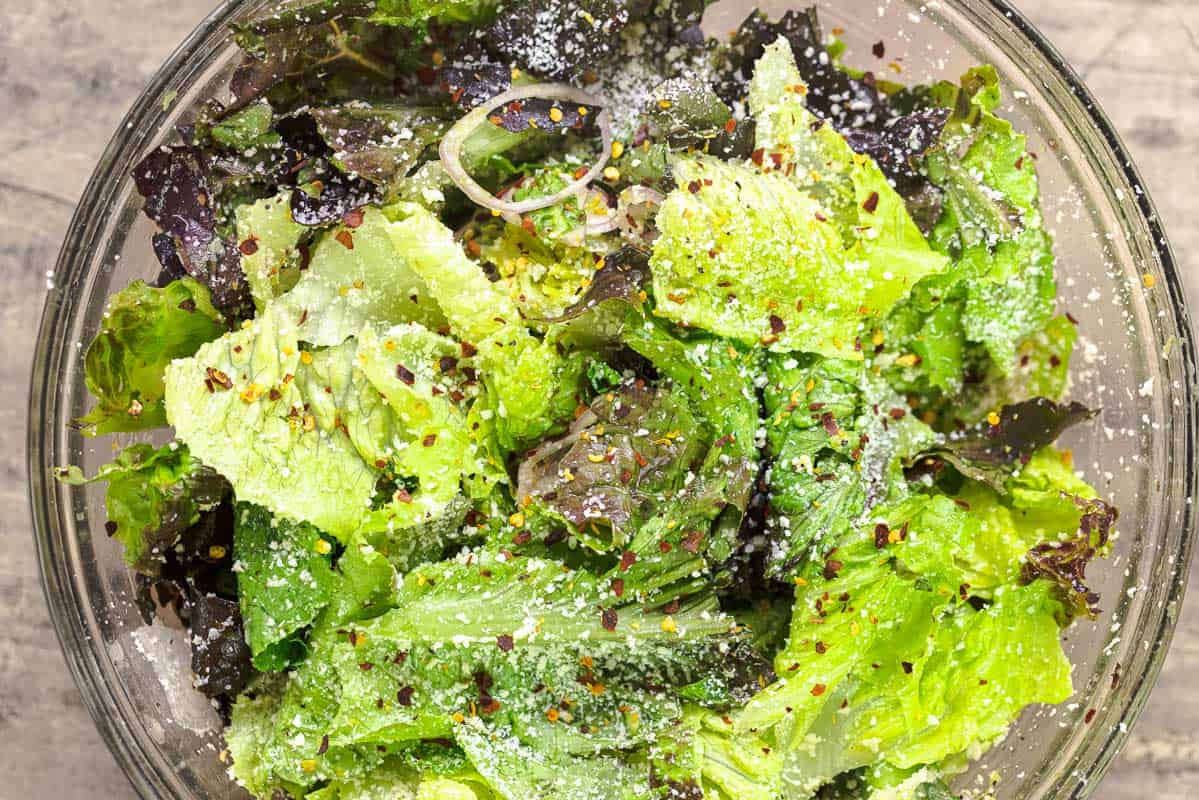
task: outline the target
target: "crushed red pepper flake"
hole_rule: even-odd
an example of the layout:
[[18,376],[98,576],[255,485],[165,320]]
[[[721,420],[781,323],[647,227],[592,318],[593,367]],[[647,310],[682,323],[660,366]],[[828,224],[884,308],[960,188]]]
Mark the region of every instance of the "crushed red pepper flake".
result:
[[885,43],[880,40],[872,45],[872,53],[875,57],[880,59],[885,57]]
[[344,225],[348,228],[353,229],[359,227],[363,223],[364,217],[364,209],[360,208],[356,208],[346,212],[343,216],[342,220]]
[[815,683],[812,687],[810,691],[811,695],[817,697],[822,696],[825,692],[827,688],[825,684],[819,683]]
[[905,674],[912,674],[914,667],[913,663],[906,661],[901,662],[901,666]]
[[601,624],[604,629],[610,632],[614,632],[617,626],[618,616],[615,609],[607,608],[601,610]]
[[396,364],[396,377],[405,384],[410,386],[414,385],[416,376],[413,372],[401,364]]
[[775,314],[771,314],[769,317],[769,323],[772,333],[779,334],[786,330],[786,326],[782,318]]
[[620,578],[615,578],[611,581],[610,586],[614,595],[619,598],[623,596],[625,585],[624,579]]
[[837,574],[844,566],[842,562],[834,559],[831,559],[825,562],[822,572],[823,577],[827,580],[833,580]]
[[661,541],[659,544],[659,551],[664,554],[672,551],[673,546],[670,542],[666,541]]
[[354,250],[354,243],[353,234],[348,230],[341,230],[333,237],[344,247],[349,250]]
[[460,350],[464,358],[469,358],[474,357],[478,352],[477,348],[472,344],[464,341],[460,343]]
[[437,440],[437,433],[431,433],[422,438],[422,445],[425,447],[430,447],[434,446]]
[[878,206],[880,199],[879,193],[877,191],[873,191],[862,204],[862,208],[869,213],[874,213]]
[[329,737],[327,734],[322,736],[317,752],[317,755],[324,755],[327,751],[329,747]]
[[256,237],[251,236],[240,243],[238,248],[241,254],[248,257],[254,255],[258,250],[258,245]]
[[619,565],[620,571],[625,572],[637,561],[637,555],[632,551],[627,550],[622,553]]
[[1084,724],[1090,724],[1093,720],[1096,714],[1096,708],[1090,708],[1086,713],[1084,717]]
[[502,634],[497,637],[497,647],[503,652],[509,652],[513,650],[514,646],[514,641],[512,636],[507,634]]
[[408,707],[413,706],[413,696],[415,692],[415,688],[410,686],[406,686],[397,691],[397,701],[401,706]]

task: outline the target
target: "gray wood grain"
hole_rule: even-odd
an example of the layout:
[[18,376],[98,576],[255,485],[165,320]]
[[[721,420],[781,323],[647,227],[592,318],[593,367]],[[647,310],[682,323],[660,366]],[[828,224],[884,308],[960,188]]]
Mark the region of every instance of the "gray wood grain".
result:
[[[72,800],[93,797],[127,798],[134,795],[101,741],[69,677],[45,610],[32,549],[24,479],[24,415],[32,341],[44,294],[45,271],[51,267],[72,210],[103,147],[131,101],[173,47],[212,7],[210,0],[79,0],[68,5],[45,0],[0,3],[0,316],[0,543],[0,728],[0,798],[51,797]],[[1127,141],[1155,199],[1187,276],[1192,303],[1199,302],[1199,129],[1199,4],[1188,0],[1026,0],[1020,4],[1082,74]],[[1180,627],[1160,680],[1129,744],[1096,795],[1103,800],[1182,800],[1199,795],[1199,592],[1192,592],[1184,607]]]

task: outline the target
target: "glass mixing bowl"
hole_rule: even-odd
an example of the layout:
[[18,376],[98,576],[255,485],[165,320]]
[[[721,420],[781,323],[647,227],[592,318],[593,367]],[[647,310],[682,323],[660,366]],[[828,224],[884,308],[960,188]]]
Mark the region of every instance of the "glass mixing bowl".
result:
[[[1076,695],[1061,707],[1029,709],[1006,739],[957,782],[959,788],[983,788],[999,775],[999,797],[1085,797],[1095,789],[1148,696],[1171,638],[1185,584],[1192,535],[1196,432],[1194,344],[1178,272],[1153,207],[1115,131],[1075,73],[1019,13],[1001,0],[838,0],[821,4],[826,27],[842,28],[849,63],[877,65],[870,46],[881,39],[898,80],[955,77],[973,63],[992,62],[1004,78],[1006,110],[1038,156],[1047,219],[1056,232],[1063,308],[1078,318],[1082,338],[1074,366],[1072,396],[1103,408],[1101,419],[1070,434],[1076,462],[1121,507],[1120,537],[1111,559],[1091,566],[1106,611],[1095,621],[1081,621],[1068,631],[1066,648],[1075,666]],[[158,272],[149,241],[153,226],[143,215],[128,171],[145,152],[172,139],[175,130],[207,97],[222,96],[237,53],[227,34],[229,23],[250,17],[268,4],[262,0],[230,0],[215,11],[176,51],[136,102],[105,152],[82,198],[61,251],[38,339],[29,410],[29,479],[46,597],[71,670],[97,725],[138,792],[146,798],[223,798],[242,795],[226,775],[218,713],[190,684],[187,634],[165,621],[144,622],[118,545],[104,534],[103,486],[67,487],[53,481],[51,467],[75,462],[90,472],[111,457],[112,442],[85,439],[66,423],[86,410],[82,349],[96,331],[109,293]],[[713,32],[732,31],[750,6],[744,1],[714,5],[706,18]],[[766,10],[779,13],[786,5],[768,2]]]

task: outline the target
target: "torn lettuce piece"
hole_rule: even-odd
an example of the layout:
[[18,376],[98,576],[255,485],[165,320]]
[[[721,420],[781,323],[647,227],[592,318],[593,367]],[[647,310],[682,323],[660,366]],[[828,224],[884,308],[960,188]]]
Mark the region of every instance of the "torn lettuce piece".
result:
[[302,261],[301,242],[308,229],[293,220],[290,205],[291,190],[285,190],[274,196],[239,206],[236,211],[237,238],[243,271],[256,307],[261,310],[267,302],[291,289],[300,278]]
[[[478,258],[482,262],[494,265],[501,284],[512,298],[519,302],[527,318],[549,318],[562,314],[583,295],[600,265],[593,254],[580,249],[546,241],[518,226],[497,222],[481,229],[475,239],[479,246]],[[468,242],[468,251],[473,246]]]
[[424,281],[433,299],[437,301],[455,334],[464,341],[475,344],[508,324],[519,324],[520,316],[514,301],[494,286],[478,265],[468,257],[449,229],[426,209],[407,203],[398,203],[383,211],[393,223],[386,227],[395,249],[410,269]]
[[767,574],[787,575],[804,561],[839,545],[876,505],[900,500],[910,491],[902,470],[907,461],[936,442],[930,428],[910,413],[906,403],[859,362],[815,356],[770,356],[767,360],[767,381],[764,387],[768,452],[773,459],[768,481],[771,495],[767,534],[770,549],[767,558]]
[[234,559],[240,568],[237,573],[238,593],[247,638],[256,668],[262,671],[279,671],[303,660],[307,650],[302,638],[295,636],[312,624],[329,601],[335,580],[329,557],[334,546],[313,526],[275,518],[268,510],[242,502],[235,510]]
[[466,752],[479,772],[501,796],[510,800],[521,798],[561,798],[565,800],[608,800],[616,796],[623,800],[648,800],[651,796],[648,771],[627,760],[610,755],[596,754],[586,757],[550,754],[514,736],[511,730],[486,726],[476,719],[456,726],[455,739]]
[[132,444],[120,451],[112,462],[101,467],[93,477],[87,479],[77,467],[63,468],[56,476],[65,483],[76,486],[98,481],[107,481],[105,500],[108,519],[106,531],[123,544],[125,561],[138,572],[152,576],[159,575],[166,560],[166,553],[178,543],[181,534],[200,519],[202,514],[217,506],[229,491],[229,484],[219,475],[192,456],[187,447],[173,442],[157,449],[146,443]]
[[296,329],[269,308],[250,323],[201,348],[193,357],[172,362],[166,370],[166,413],[180,440],[186,443],[194,456],[227,478],[241,501],[256,503],[281,516],[310,523],[340,539],[353,532],[368,509],[377,478],[377,470],[364,462],[342,431],[317,427],[315,416],[303,409],[308,400],[297,386],[296,374],[311,356],[300,352]]
[[85,381],[89,392],[96,400],[96,406],[73,423],[86,435],[140,431],[165,425],[163,374],[172,359],[189,357],[203,344],[217,338],[226,331],[222,315],[212,306],[208,290],[195,280],[186,277],[174,281],[161,288],[153,288],[138,280],[110,297],[100,330],[89,346],[84,357]]
[[533,444],[553,429],[576,404],[571,402],[580,378],[581,361],[562,358],[554,344],[536,338],[521,324],[522,317],[515,301],[488,279],[478,264],[467,257],[449,229],[425,209],[398,203],[387,211],[396,220],[388,227],[397,249],[425,282],[447,316],[452,332],[465,343],[466,350],[479,353],[478,365],[486,388],[486,402],[495,418],[494,427],[502,447],[513,449]]
[[252,152],[258,148],[274,148],[282,145],[282,137],[272,129],[275,114],[267,101],[256,101],[237,111],[211,126],[208,133],[216,143],[226,148],[244,153]]
[[847,229],[856,219],[854,208],[855,191],[850,175],[854,154],[846,140],[830,125],[807,109],[805,98],[807,88],[798,70],[791,46],[784,37],[765,47],[761,57],[756,61],[749,87],[748,103],[755,122],[755,164],[769,171],[781,171],[821,203],[830,216],[836,220],[850,242],[853,234]]
[[312,247],[309,265],[293,288],[278,300],[276,312],[296,325],[298,339],[319,346],[336,345],[359,332],[364,326],[417,322],[433,330],[445,325],[445,316],[419,272],[409,267],[410,259],[417,257],[414,252],[396,245],[391,233],[392,223],[377,209],[368,207],[357,217],[322,233]]
[[517,451],[535,444],[548,435],[562,430],[583,398],[581,388],[584,357],[580,354],[562,354],[555,342],[534,337],[522,327],[509,324],[478,344],[478,356],[485,390],[480,400],[493,415],[494,434],[499,444],[508,451]]
[[930,250],[898,197],[871,160],[855,155],[849,172],[858,206],[856,225],[860,236],[847,249],[822,204],[777,171],[761,173],[708,158],[683,158],[675,165],[679,187],[667,197],[657,219],[662,234],[655,243],[651,262],[658,313],[684,325],[703,328],[748,344],[764,344],[773,350],[800,350],[860,360],[863,339],[872,317],[884,314],[924,275],[944,270],[946,259]]

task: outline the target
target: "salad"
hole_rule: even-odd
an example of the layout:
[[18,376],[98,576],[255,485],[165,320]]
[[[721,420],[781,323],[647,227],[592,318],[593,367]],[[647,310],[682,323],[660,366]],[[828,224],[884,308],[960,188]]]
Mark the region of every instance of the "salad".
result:
[[1096,412],[1065,398],[1076,321],[1056,310],[1053,245],[1039,206],[1036,156],[1004,117],[996,70],[982,65],[951,81],[902,86],[882,41],[873,46],[874,72],[843,64],[839,31],[824,32],[814,11],[750,15],[730,37],[710,38],[700,24],[707,0],[325,0],[283,7],[235,29],[243,53],[224,102],[212,101],[133,170],[162,274],[115,292],[84,361],[94,407],[74,423],[86,436],[118,435],[115,459],[92,476],[64,467],[64,482],[107,481],[107,533],[122,543],[148,616],[170,608],[189,627],[195,684],[226,716],[223,764],[259,800],[552,800],[950,798],[949,781],[1001,739],[1026,706],[1064,702],[1073,692],[1062,630],[1099,610],[1085,568],[1110,548],[1117,513],[1076,471],[1057,437]]

